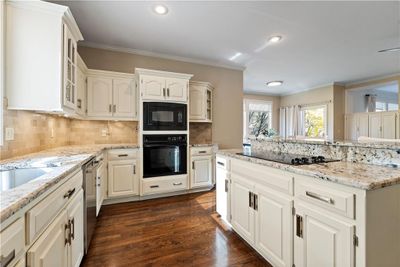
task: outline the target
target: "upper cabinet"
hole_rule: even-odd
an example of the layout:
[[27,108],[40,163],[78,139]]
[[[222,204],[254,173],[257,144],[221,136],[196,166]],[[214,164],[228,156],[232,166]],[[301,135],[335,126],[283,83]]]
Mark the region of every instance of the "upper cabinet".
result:
[[78,81],[77,52],[77,42],[84,39],[68,7],[41,1],[7,1],[6,36],[6,69],[6,91],[9,109],[16,109],[77,114],[77,85]]
[[77,90],[76,95],[77,93],[76,106],[76,112],[81,116],[85,116],[86,114],[87,100],[86,94],[87,86],[87,76],[86,78],[87,69],[86,65],[78,54],[77,61],[78,65],[77,70],[76,86]]
[[87,86],[87,117],[93,119],[100,119],[137,120],[137,101],[135,80],[133,74],[128,74],[104,71],[90,70],[88,71]]
[[198,82],[192,81],[194,82],[190,82],[189,91],[189,118],[190,122],[212,122],[212,92],[213,88],[211,84],[207,82]]
[[141,99],[147,101],[161,101],[182,102],[186,103],[188,100],[188,89],[189,79],[193,76],[188,74],[175,73],[162,71],[157,71],[137,68],[135,71],[139,85]]

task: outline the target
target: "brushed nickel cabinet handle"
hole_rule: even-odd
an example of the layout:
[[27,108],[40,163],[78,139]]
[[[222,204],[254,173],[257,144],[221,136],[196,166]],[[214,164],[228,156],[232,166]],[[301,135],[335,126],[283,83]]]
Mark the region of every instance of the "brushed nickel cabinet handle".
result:
[[308,191],[306,191],[306,195],[310,197],[324,202],[330,204],[334,204],[334,200],[332,198],[324,196]]
[[195,162],[193,160],[192,164],[192,168],[194,171],[195,167]]
[[14,249],[6,256],[1,255],[0,258],[0,266],[3,267],[7,267],[12,261],[15,257],[15,249]]
[[71,197],[75,192],[76,189],[74,188],[69,190],[64,194],[64,198],[69,198],[67,199],[71,198]]
[[136,165],[133,165],[133,174],[136,174]]
[[151,185],[150,188],[159,188],[159,185]]
[[167,89],[163,88],[163,95],[165,98],[166,94],[166,90]]
[[75,224],[74,219],[73,217],[71,221],[70,222],[71,228],[70,232],[71,230],[71,237],[74,241],[75,235],[75,226],[74,228]]
[[253,209],[257,211],[258,209],[258,196],[257,194],[253,194]]
[[113,108],[113,112],[116,113],[116,105],[114,103]]
[[200,151],[197,153],[202,154],[204,154],[208,152],[206,151]]
[[221,162],[217,162],[217,164],[221,166],[225,166],[225,164]]
[[228,180],[225,180],[225,192],[228,192],[228,188],[229,182]]
[[296,236],[301,237],[299,238],[303,238],[303,217],[299,215],[296,215]]
[[169,90],[171,89],[167,88],[167,94],[168,98],[170,95]]
[[118,157],[127,157],[129,155],[127,154],[119,154]]
[[253,193],[249,191],[249,207],[253,208]]
[[109,104],[109,113],[113,112],[112,111],[112,106],[113,105]]
[[173,183],[174,186],[178,186],[184,184],[181,182],[177,183]]

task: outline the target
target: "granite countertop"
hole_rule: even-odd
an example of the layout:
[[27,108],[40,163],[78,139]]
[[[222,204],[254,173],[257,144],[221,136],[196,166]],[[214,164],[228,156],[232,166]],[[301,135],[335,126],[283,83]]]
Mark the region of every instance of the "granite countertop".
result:
[[243,151],[239,149],[235,150],[220,150],[216,153],[218,154],[258,164],[283,170],[291,172],[337,183],[365,190],[372,190],[400,183],[400,169],[393,167],[372,165],[359,163],[355,163],[342,161],[318,164],[304,165],[297,166],[284,164],[240,155],[236,154]]
[[135,144],[102,144],[100,145],[68,146],[60,147],[5,160],[0,161],[0,171],[31,168],[46,168],[49,172],[42,175],[37,178],[10,190],[5,191],[0,193],[0,222],[4,221],[8,218],[44,193],[54,185],[66,178],[67,176],[83,166],[88,161],[92,158],[98,155],[107,149],[138,148],[139,146]]
[[188,146],[193,147],[205,147],[218,146],[217,144],[209,143],[206,143],[202,144],[191,144]]

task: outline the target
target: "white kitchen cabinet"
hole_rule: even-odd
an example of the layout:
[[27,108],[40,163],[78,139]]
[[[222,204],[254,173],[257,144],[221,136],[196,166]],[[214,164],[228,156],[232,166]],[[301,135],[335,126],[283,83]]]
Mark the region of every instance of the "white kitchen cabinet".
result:
[[84,212],[83,207],[84,207],[83,200],[84,202],[82,189],[79,194],[71,201],[67,207],[68,222],[70,234],[70,238],[68,250],[68,262],[69,260],[68,267],[79,267],[83,257],[84,253],[84,231],[83,233],[84,220],[83,216]]
[[77,42],[84,39],[68,7],[42,1],[6,1],[6,63],[6,95],[8,99],[8,109],[27,110],[76,115],[77,59]]
[[96,207],[96,217],[99,213],[102,205],[106,195],[106,194],[103,193],[106,192],[107,184],[107,163],[105,163],[105,156],[103,152],[102,154],[96,157],[96,162],[98,165],[96,172],[96,187],[95,185],[96,191],[96,202],[97,200]]
[[142,99],[147,100],[164,100],[166,92],[165,91],[165,78],[163,77],[151,76],[143,75],[140,80],[141,87],[142,93]]
[[291,267],[293,250],[291,245],[292,237],[292,212],[293,200],[289,197],[274,191],[264,186],[257,184],[255,187],[255,229],[255,248],[274,266]]
[[113,79],[113,116],[121,118],[123,117],[130,118],[136,118],[136,97],[134,85],[134,80],[130,79],[123,79]]
[[230,190],[231,192],[230,185],[229,159],[221,157],[222,156],[217,156],[216,159],[216,210],[217,212],[225,222],[230,222]]
[[[202,187],[208,187],[212,186],[213,182],[212,175],[213,175],[212,166],[213,157],[211,153],[208,155],[200,156],[196,155],[198,156],[191,155],[191,168],[190,172],[191,180],[191,188]],[[206,149],[203,151],[207,151]]]
[[12,266],[25,253],[24,249],[25,245],[25,222],[23,217],[18,219],[4,229],[2,228],[0,234],[0,265],[8,266]]
[[84,116],[86,115],[87,104],[86,100],[87,86],[87,78],[86,76],[87,68],[85,64],[81,58],[78,53],[77,60],[78,61],[77,68],[77,94],[76,107],[76,111],[79,115]]
[[241,178],[237,176],[232,173],[231,176],[231,224],[236,232],[243,238],[251,245],[254,245],[255,226],[254,221],[254,209],[252,208],[253,202],[253,197],[254,183],[246,179]]
[[306,204],[299,202],[296,206],[296,214],[294,230],[295,232],[294,238],[295,260],[295,266],[302,267],[318,267],[322,266],[331,267],[339,266],[344,267],[349,267],[354,266],[354,253],[355,247],[353,243],[353,238],[356,227],[352,224],[328,215],[328,213],[309,208]]
[[88,101],[88,109],[87,114],[89,118],[103,120],[113,119],[116,120],[137,120],[137,98],[135,84],[132,74],[128,74],[95,70],[88,70],[88,84],[87,89]]
[[182,102],[186,102],[188,99],[188,80],[186,79],[171,78],[167,78],[166,81],[166,99],[173,101]]
[[397,123],[397,118],[398,114],[394,112],[384,112],[386,113],[382,113],[382,138],[387,139],[396,139],[396,130],[398,126]]
[[355,113],[353,114],[346,114],[345,119],[346,123],[345,121],[346,140],[356,140],[361,136],[369,136],[369,118],[368,113]]
[[194,82],[190,82],[189,89],[189,118],[190,122],[212,122],[212,92],[213,88],[211,84],[207,82],[198,82],[192,81]]
[[160,71],[137,68],[136,67],[135,72],[139,86],[141,99],[147,101],[163,101],[180,102],[184,102],[184,103],[188,101],[188,86],[189,80],[193,75]]
[[27,252],[27,265],[30,267],[51,267],[55,266],[64,267],[68,267],[68,245],[67,240],[68,232],[66,228],[68,219],[67,211],[64,209],[48,227],[46,230]]
[[100,117],[104,118],[105,117],[109,118],[112,117],[112,79],[103,77],[90,77],[89,75],[88,80],[87,92],[88,100],[87,98],[88,111],[87,113],[88,117]]
[[372,113],[370,114],[369,115],[369,134],[368,136],[372,138],[381,138],[382,126],[382,117],[380,113]]

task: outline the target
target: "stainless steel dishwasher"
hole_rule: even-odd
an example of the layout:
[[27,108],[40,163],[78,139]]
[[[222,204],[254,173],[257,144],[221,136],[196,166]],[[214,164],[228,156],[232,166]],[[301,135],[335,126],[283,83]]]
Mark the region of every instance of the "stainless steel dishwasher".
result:
[[96,226],[97,221],[96,214],[96,173],[98,165],[98,161],[97,163],[94,157],[82,167],[84,177],[83,181],[84,195],[84,241],[85,255],[87,253],[94,230]]

